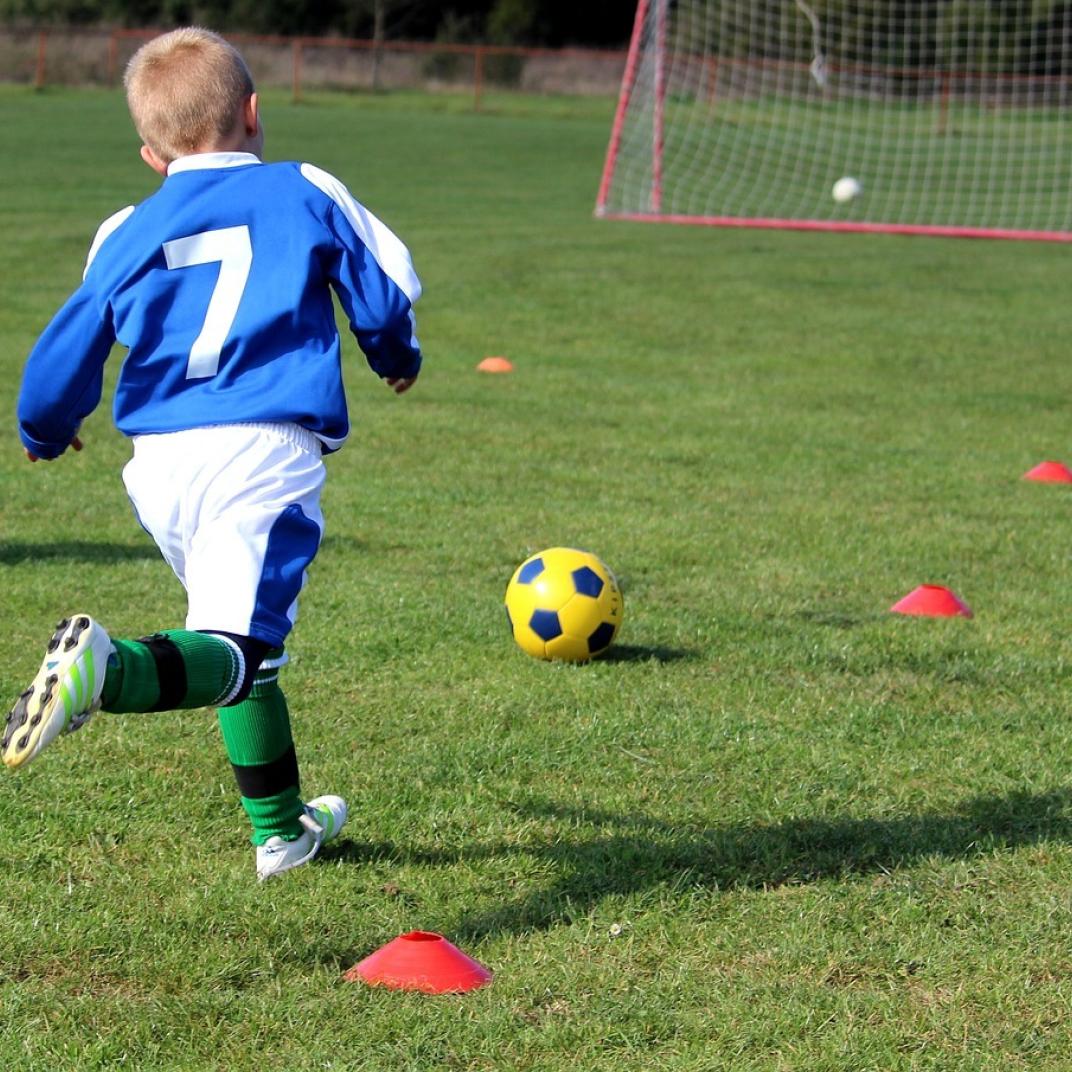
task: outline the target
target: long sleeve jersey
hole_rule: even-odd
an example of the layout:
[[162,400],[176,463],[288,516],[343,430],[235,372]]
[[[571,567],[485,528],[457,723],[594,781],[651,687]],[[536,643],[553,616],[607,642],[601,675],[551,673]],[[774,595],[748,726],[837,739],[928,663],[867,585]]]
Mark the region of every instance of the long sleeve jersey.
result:
[[349,431],[332,290],[337,296],[372,370],[383,377],[414,377],[422,364],[412,307],[421,290],[406,247],[333,176],[310,165],[293,162],[264,164],[248,153],[208,153],[173,161],[161,189],[140,204],[125,209],[104,221],[92,243],[82,284],[61,308],[33,348],[25,366],[17,409],[21,441],[33,454],[46,459],[58,456],[102,397],[103,366],[116,340],[128,348],[117,378],[113,416],[120,431],[130,436],[236,422],[293,421],[315,433],[329,452],[341,446]]

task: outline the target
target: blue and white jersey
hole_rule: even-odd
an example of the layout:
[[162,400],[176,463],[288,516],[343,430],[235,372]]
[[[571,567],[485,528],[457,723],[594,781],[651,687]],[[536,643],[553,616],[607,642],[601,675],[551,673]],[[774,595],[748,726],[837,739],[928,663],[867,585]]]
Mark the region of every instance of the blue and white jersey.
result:
[[408,378],[417,374],[421,361],[412,308],[421,291],[406,247],[333,176],[311,165],[292,162],[265,164],[249,153],[198,154],[174,161],[160,190],[137,206],[124,209],[102,224],[92,245],[81,286],[61,308],[33,348],[25,367],[18,405],[19,432],[26,448],[41,458],[57,457],[101,399],[104,363],[116,339],[129,349],[119,372],[113,409],[118,429],[129,436],[240,422],[291,421],[310,429],[330,451],[339,448],[349,432],[332,290],[338,297],[371,368],[380,376]]

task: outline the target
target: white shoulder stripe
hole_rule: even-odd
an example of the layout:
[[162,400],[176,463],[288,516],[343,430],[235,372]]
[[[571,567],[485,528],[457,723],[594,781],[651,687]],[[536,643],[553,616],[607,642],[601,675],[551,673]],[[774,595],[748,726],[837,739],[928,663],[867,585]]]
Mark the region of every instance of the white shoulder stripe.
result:
[[412,305],[421,296],[421,285],[415,273],[408,250],[393,232],[354,198],[344,184],[327,172],[304,162],[300,169],[303,177],[327,195],[340,209],[358,236],[368,249],[380,267],[406,295]]
[[103,222],[98,229],[88,254],[83,276],[84,280],[94,259],[105,240],[121,226],[134,211],[135,206],[129,206],[117,212]]

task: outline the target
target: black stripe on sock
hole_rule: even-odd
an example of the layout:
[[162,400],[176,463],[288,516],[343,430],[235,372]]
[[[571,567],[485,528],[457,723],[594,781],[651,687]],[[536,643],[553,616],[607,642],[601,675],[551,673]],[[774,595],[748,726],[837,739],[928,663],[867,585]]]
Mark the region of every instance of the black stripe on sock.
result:
[[264,764],[250,765],[232,764],[235,776],[241,795],[249,799],[261,799],[272,796],[299,785],[299,770],[293,743],[283,754],[276,759]]
[[140,638],[138,642],[148,647],[155,663],[160,693],[157,703],[146,710],[153,711],[167,711],[177,709],[185,700],[189,688],[184,659],[178,646],[171,639],[159,634]]

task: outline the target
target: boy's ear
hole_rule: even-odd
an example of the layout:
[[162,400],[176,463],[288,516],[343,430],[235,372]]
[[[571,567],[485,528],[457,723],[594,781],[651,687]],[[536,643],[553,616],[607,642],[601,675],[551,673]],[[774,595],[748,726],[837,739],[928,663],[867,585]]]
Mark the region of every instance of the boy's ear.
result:
[[245,102],[243,109],[243,119],[246,136],[253,137],[258,133],[259,127],[259,101],[257,93],[253,92]]
[[145,164],[161,176],[166,176],[168,167],[167,163],[159,158],[149,146],[143,144],[140,150],[140,155]]

